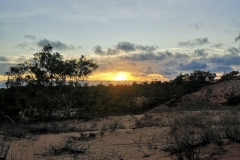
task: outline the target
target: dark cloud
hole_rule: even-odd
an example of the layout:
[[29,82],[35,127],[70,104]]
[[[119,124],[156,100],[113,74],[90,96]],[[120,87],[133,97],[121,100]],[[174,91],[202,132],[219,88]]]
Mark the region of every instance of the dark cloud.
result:
[[207,54],[204,49],[198,49],[194,51],[194,54],[197,56],[204,57],[208,56],[208,52]]
[[152,71],[151,67],[148,67],[148,68],[145,72],[146,75],[150,74],[154,74],[153,69]]
[[180,46],[184,46],[193,47],[205,45],[210,43],[208,39],[209,38],[204,37],[206,38],[195,38],[194,40],[190,41],[189,40],[185,42],[181,42],[180,40],[179,45]]
[[135,61],[139,61],[154,60],[161,61],[167,58],[167,57],[171,57],[173,54],[171,52],[167,51],[165,52],[159,52],[155,54],[152,52],[146,53],[130,54],[132,55],[122,57],[122,59]]
[[119,42],[119,43],[111,48],[109,48],[106,50],[105,51],[102,47],[98,45],[93,48],[94,53],[95,53],[99,55],[113,55],[121,53],[121,51],[126,53],[139,51],[142,52],[150,52],[154,51],[159,47],[155,45],[150,46],[146,45],[145,46],[143,45],[139,45],[129,42]]
[[25,42],[18,44],[17,47],[22,48],[22,49],[28,46],[28,43],[26,42]]
[[240,66],[240,56],[233,56],[229,55],[231,56],[227,55],[229,56],[219,57],[213,57],[207,60],[211,63],[214,63],[223,65],[227,66],[227,65],[231,66],[230,65]]
[[223,44],[221,43],[217,43],[219,44],[215,44],[211,45],[211,47],[216,48],[222,48],[223,46]]
[[146,52],[154,51],[159,47],[157,46],[152,46],[154,45],[150,46],[146,45],[146,46],[141,45],[137,45],[136,48],[137,49],[143,51],[148,51]]
[[129,60],[137,61],[141,61],[152,60],[157,58],[159,57],[155,54],[151,52],[150,53],[146,53],[134,54],[127,56],[123,56],[122,59]]
[[136,50],[135,46],[136,48],[136,45],[132,43],[128,42],[120,42],[116,45],[116,49],[119,50],[124,50],[122,51],[128,52],[135,51]]
[[146,46],[142,45],[138,45],[133,43],[127,42],[119,42],[116,46],[115,48],[118,50],[121,50],[125,52],[132,52],[137,50],[150,52],[151,51],[155,51],[158,47],[159,46],[155,46],[151,45],[153,46],[144,45]]
[[110,55],[114,55],[120,52],[118,51],[120,50],[109,48],[107,49],[107,53],[105,54]]
[[36,40],[36,37],[33,35],[25,35],[24,37],[25,39]]
[[239,55],[240,51],[240,49],[239,49],[235,47],[231,47],[227,49],[227,53],[228,52],[232,55]]
[[236,41],[240,40],[240,34],[239,36],[235,38],[235,42]]
[[93,48],[94,53],[101,55],[104,55],[105,53],[102,48],[102,47],[98,45]]
[[72,50],[76,48],[72,45],[67,45],[63,43],[62,42],[57,40],[58,41],[53,41],[46,39],[41,39],[43,40],[39,40],[37,43],[38,46],[41,47],[46,46],[44,45],[50,44],[54,49],[63,50]]
[[177,53],[173,56],[178,59],[183,59],[181,58],[186,59],[190,57],[186,54],[182,53]]
[[179,73],[178,72],[174,70],[167,68],[163,68],[165,69],[160,69],[160,74],[164,75],[165,76],[175,75]]
[[190,70],[199,69],[203,69],[207,68],[207,64],[205,63],[194,61],[191,62],[187,64],[180,63],[179,65],[179,69],[184,70]]
[[6,62],[10,60],[6,57],[2,56],[0,56],[0,62]]
[[104,51],[102,47],[98,45],[94,47],[93,50],[95,54],[102,55],[114,55],[118,53],[119,51],[120,50],[109,48],[108,47],[107,51]]
[[231,66],[218,65],[216,66],[215,66],[209,70],[212,72],[229,72],[233,70]]

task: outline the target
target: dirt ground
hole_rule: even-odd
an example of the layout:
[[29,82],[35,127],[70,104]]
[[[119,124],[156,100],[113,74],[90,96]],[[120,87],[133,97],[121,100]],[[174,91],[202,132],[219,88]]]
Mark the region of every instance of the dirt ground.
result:
[[[18,126],[11,131],[16,133],[14,134],[21,134],[25,135],[17,138],[9,134],[4,134],[4,127],[0,132],[0,156],[2,156],[6,150],[6,146],[9,146],[7,160],[67,160],[88,159],[111,160],[109,159],[124,160],[136,160],[143,159],[164,160],[177,159],[176,155],[172,154],[164,149],[167,143],[167,138],[170,133],[170,127],[168,122],[175,117],[183,117],[190,114],[199,117],[209,115],[207,116],[219,118],[219,116],[225,114],[239,116],[240,112],[233,110],[195,111],[171,111],[159,108],[157,113],[153,111],[140,115],[130,115],[110,117],[101,118],[97,118],[89,120],[68,120],[55,122],[32,124],[29,128],[51,128],[51,131],[42,133],[32,133],[24,132],[24,127]],[[212,143],[197,148],[196,155],[202,159],[211,159],[234,160],[240,159],[240,144],[229,139],[222,139],[222,145],[219,145]],[[233,92],[236,94],[240,94],[240,80],[235,81],[230,81],[209,86],[203,88],[199,91],[191,95],[193,97],[199,95],[208,97],[213,102],[222,103],[226,101],[226,97]]]
[[[12,141],[8,154],[7,159],[30,160],[51,160],[56,159],[60,160],[85,159],[117,159],[121,160],[142,159],[160,159],[164,160],[177,159],[176,155],[172,155],[168,152],[164,151],[164,146],[170,129],[165,125],[171,116],[184,116],[188,112],[165,112],[167,113],[162,113],[138,115],[132,116],[130,115],[113,117],[101,118],[86,121],[80,120],[73,120],[50,123],[59,129],[60,127],[63,132],[54,134],[26,134],[24,138],[13,138],[9,136],[1,136],[2,141]],[[213,143],[207,145],[199,148],[199,156],[202,159],[225,159],[229,160],[234,159],[240,159],[240,144],[227,139],[223,139],[223,145],[219,146]],[[212,116],[216,116],[224,113],[227,111],[215,111],[209,112],[198,111],[190,113],[197,116],[201,116],[206,113]],[[68,151],[59,150],[65,147]],[[46,126],[48,124],[38,124],[38,127],[42,125]]]

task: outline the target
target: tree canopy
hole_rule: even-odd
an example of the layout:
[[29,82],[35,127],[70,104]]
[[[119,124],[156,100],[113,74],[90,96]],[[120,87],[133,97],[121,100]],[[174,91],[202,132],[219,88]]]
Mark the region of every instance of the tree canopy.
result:
[[9,77],[5,85],[8,87],[29,85],[52,86],[62,85],[75,84],[82,80],[98,68],[98,65],[91,60],[87,60],[83,55],[78,59],[63,60],[63,56],[57,52],[52,54],[53,47],[49,44],[45,46],[40,52],[35,53],[32,62],[26,61],[15,66],[10,67],[8,72],[4,74]]

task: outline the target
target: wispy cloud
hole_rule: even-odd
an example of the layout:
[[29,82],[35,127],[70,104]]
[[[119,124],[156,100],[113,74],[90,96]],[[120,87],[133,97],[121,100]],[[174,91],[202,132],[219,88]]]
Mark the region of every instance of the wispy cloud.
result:
[[209,38],[204,37],[206,38],[195,38],[195,39],[190,41],[190,40],[184,42],[180,41],[178,45],[181,46],[193,47],[205,45],[210,43],[208,39]]
[[227,49],[227,53],[228,52],[232,55],[239,55],[240,53],[240,49],[235,47],[231,47]]
[[25,35],[24,37],[25,39],[36,40],[36,37],[33,35]]
[[172,57],[173,54],[171,52],[167,51],[163,52],[160,52],[156,53],[156,54],[152,52],[146,53],[140,53],[132,54],[127,56],[123,56],[122,59],[126,60],[139,61],[143,61],[152,60],[161,61],[167,58],[168,57]]
[[216,48],[222,48],[223,46],[223,44],[222,43],[219,43],[211,45],[211,47]]
[[22,49],[28,46],[28,43],[26,42],[25,42],[18,44],[17,47],[22,48]]
[[235,42],[236,41],[240,40],[240,34],[239,36],[235,38]]
[[48,44],[50,44],[54,49],[63,50],[72,50],[76,48],[72,45],[68,45],[58,40],[54,41],[46,39],[42,39],[38,41],[37,44],[39,47],[42,47]]
[[201,57],[205,57],[208,56],[208,52],[207,54],[206,51],[203,49],[196,49],[198,50],[194,50],[194,54],[197,56]]

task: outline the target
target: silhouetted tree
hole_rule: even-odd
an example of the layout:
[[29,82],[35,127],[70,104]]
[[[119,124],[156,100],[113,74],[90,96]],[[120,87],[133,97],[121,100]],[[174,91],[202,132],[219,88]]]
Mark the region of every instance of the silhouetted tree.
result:
[[216,75],[215,73],[211,73],[208,71],[209,72],[198,70],[194,70],[194,72],[190,74],[189,79],[189,81],[197,81],[203,84],[205,84],[209,82],[214,82],[214,80],[216,76]]
[[27,61],[25,62],[9,68],[9,71],[4,74],[9,77],[6,83],[7,87],[18,86],[29,85],[34,84],[32,85],[45,86],[54,86],[72,84],[76,84],[80,80],[84,79],[86,77],[91,73],[98,68],[98,65],[93,62],[92,60],[88,60],[83,56],[77,60],[78,59],[63,60],[63,56],[57,52],[52,54],[53,46],[49,45],[44,46],[41,52],[34,53],[33,63]]
[[220,81],[231,80],[239,78],[239,72],[237,71],[231,71],[233,72],[225,73],[221,76]]

